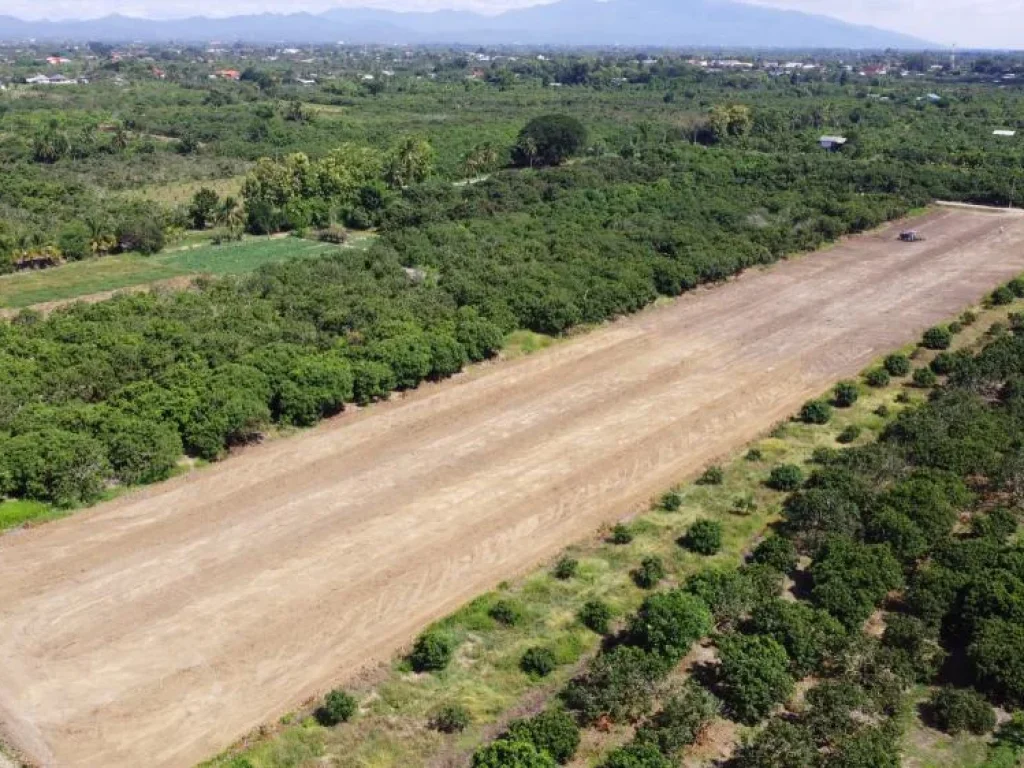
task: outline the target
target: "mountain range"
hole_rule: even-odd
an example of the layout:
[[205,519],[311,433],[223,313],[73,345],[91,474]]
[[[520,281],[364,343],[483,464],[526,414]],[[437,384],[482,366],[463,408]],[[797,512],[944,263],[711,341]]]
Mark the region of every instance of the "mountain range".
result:
[[323,13],[254,14],[218,18],[196,17],[167,20],[154,20],[115,15],[90,20],[30,21],[0,15],[0,39],[13,40],[140,42],[202,42],[307,43],[456,44],[584,46],[625,46],[874,49],[894,48],[919,49],[930,47],[929,43],[908,34],[846,23],[830,17],[776,9],[729,0],[563,0],[510,11],[492,17],[463,11],[401,12],[363,8],[336,8]]

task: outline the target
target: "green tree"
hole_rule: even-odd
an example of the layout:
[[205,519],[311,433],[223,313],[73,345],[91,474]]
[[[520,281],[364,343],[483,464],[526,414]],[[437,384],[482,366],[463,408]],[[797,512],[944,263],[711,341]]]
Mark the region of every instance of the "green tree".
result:
[[938,729],[953,735],[963,732],[968,732],[980,736],[990,732],[996,727],[996,715],[991,705],[980,694],[973,690],[943,686],[932,693],[926,708],[929,719]]
[[530,742],[537,750],[548,754],[559,764],[568,763],[576,753],[581,739],[580,730],[572,716],[563,709],[555,707],[546,710],[530,718],[511,721],[505,738],[514,741]]
[[199,230],[205,229],[207,225],[215,221],[220,202],[218,194],[213,190],[207,187],[201,187],[193,196],[189,204],[188,215],[193,228]]
[[722,545],[723,526],[719,520],[702,519],[691,525],[682,541],[685,547],[696,553],[704,555],[714,555],[719,551]]
[[555,768],[558,764],[548,753],[538,750],[531,742],[500,739],[491,744],[479,749],[474,753],[472,761],[472,768]]
[[786,700],[793,691],[794,681],[789,672],[790,660],[785,650],[776,640],[766,636],[737,634],[723,637],[718,641],[720,662],[717,672],[717,690],[732,717],[747,725],[754,725],[766,716],[774,706]]
[[693,643],[708,633],[713,625],[712,615],[706,604],[696,596],[674,589],[654,594],[647,597],[629,623],[629,634],[632,642],[650,652],[658,654],[673,663],[683,657],[689,650]]
[[425,631],[417,638],[409,657],[413,669],[417,672],[439,671],[445,669],[453,658],[456,646],[454,638],[449,634],[437,629]]
[[513,161],[517,166],[552,165],[560,165],[583,149],[587,139],[587,130],[577,119],[564,115],[546,115],[532,119],[520,132],[513,153]]
[[412,184],[424,181],[432,172],[434,159],[434,152],[430,144],[425,140],[408,137],[401,141],[388,157],[385,164],[385,180],[392,189],[400,189]]
[[349,720],[356,712],[358,708],[356,700],[348,693],[340,689],[334,689],[326,695],[323,705],[316,711],[316,717],[321,724],[330,727]]

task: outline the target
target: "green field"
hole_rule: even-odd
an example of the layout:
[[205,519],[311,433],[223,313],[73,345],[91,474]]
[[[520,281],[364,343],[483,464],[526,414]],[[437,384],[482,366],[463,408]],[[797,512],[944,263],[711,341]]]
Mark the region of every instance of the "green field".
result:
[[[230,275],[250,272],[265,264],[279,262],[295,257],[308,257],[328,253],[339,246],[290,237],[245,239],[241,242],[219,245],[208,244],[160,253],[156,255],[122,254],[73,263],[49,269],[19,273],[0,277],[0,308],[22,308],[45,302],[59,301],[108,291],[112,291],[188,275]],[[368,243],[368,237],[352,240],[352,248]]]

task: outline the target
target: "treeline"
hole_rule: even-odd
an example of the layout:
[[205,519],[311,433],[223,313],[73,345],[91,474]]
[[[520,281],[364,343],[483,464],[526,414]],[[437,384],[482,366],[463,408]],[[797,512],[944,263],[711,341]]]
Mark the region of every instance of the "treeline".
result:
[[[513,722],[498,739],[475,752],[474,768],[552,768],[573,759],[585,728],[633,725],[632,741],[606,755],[602,768],[672,768],[712,719],[721,716],[758,729],[750,732],[727,763],[730,768],[899,768],[909,691],[920,684],[934,687],[921,712],[927,723],[950,733],[988,734],[996,728],[995,704],[1016,713],[995,733],[987,766],[1012,766],[1024,751],[1024,644],[1024,555],[1019,536],[1024,427],[1024,318],[1014,318],[1015,333],[1002,335],[977,354],[946,355],[937,366],[949,380],[927,403],[901,413],[873,443],[857,448],[817,450],[809,478],[796,465],[775,466],[767,483],[772,488],[790,490],[778,530],[760,542],[739,570],[708,568],[692,575],[679,587],[652,593],[618,633],[609,634],[607,607],[591,602],[580,612],[580,622],[606,637],[600,652],[541,715]],[[455,650],[439,628],[422,635],[411,659],[425,671],[445,666]],[[667,682],[692,644],[705,637],[716,647],[716,663],[694,666],[686,683]],[[700,521],[679,542],[695,551],[712,554],[715,523]],[[833,407],[847,407],[856,399],[857,385],[843,382],[834,392]],[[801,680],[809,687],[795,711],[782,710]],[[831,412],[814,407],[800,417],[812,423],[828,420]],[[633,578],[649,589],[665,576],[642,582],[639,577],[655,567],[646,560]],[[912,371],[894,358],[888,361],[902,378]],[[668,511],[678,507],[669,493],[661,504]],[[789,577],[792,595],[782,596],[783,577]],[[882,631],[865,631],[870,618]],[[617,529],[611,541],[628,541]]]
[[[768,158],[747,166],[706,159],[693,149],[671,164],[610,159],[526,175],[510,173],[488,182],[456,189],[446,184],[411,186],[387,223],[387,240],[364,254],[350,252],[267,268],[246,279],[207,283],[195,291],[163,296],[134,296],[62,310],[45,319],[28,312],[0,330],[0,454],[8,458],[4,493],[66,505],[92,501],[110,483],[146,482],[168,475],[180,453],[215,459],[227,447],[254,439],[275,423],[308,425],[352,402],[363,403],[455,373],[467,363],[494,355],[507,332],[523,327],[551,334],[641,308],[660,295],[673,295],[844,233],[874,225],[903,210],[892,198],[854,194],[817,164],[796,167]],[[803,179],[802,193],[784,191],[795,173]]]

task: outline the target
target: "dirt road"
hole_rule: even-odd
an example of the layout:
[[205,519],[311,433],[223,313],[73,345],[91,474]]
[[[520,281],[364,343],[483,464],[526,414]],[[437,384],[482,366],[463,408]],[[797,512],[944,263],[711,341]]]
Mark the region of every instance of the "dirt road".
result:
[[894,240],[898,225],[692,295],[525,359],[478,368],[463,377],[248,451],[218,465],[43,527],[0,538],[0,717],[9,738],[44,766],[129,767],[187,766],[222,749],[257,723],[269,720],[373,660],[386,659],[427,622],[633,509],[661,490],[789,415],[808,397],[949,316],[1024,268],[1024,217],[947,208],[913,222],[926,241],[903,245]]

